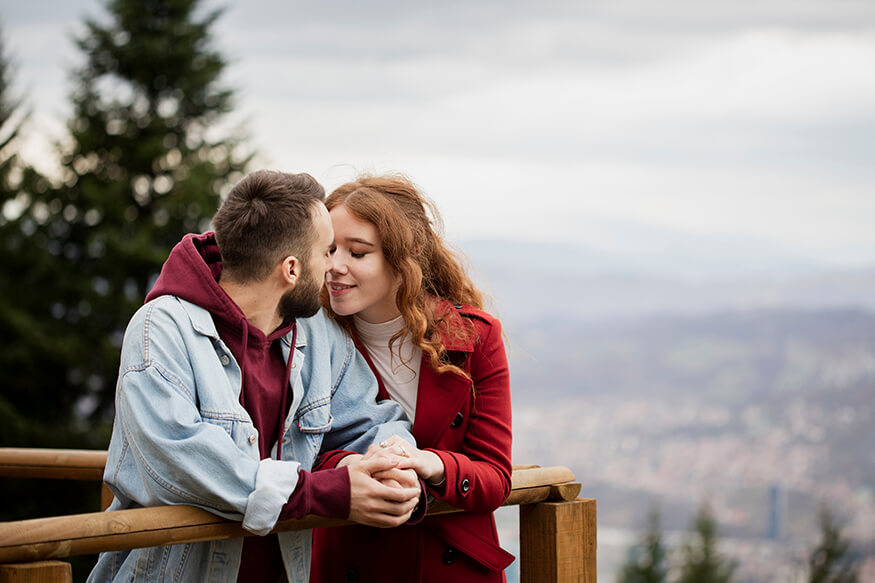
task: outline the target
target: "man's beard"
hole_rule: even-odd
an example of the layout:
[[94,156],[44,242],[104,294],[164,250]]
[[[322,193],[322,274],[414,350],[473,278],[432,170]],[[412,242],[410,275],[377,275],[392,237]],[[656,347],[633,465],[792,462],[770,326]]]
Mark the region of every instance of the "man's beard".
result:
[[320,294],[322,287],[322,281],[312,276],[310,270],[305,267],[302,275],[297,285],[281,297],[278,308],[280,316],[286,321],[309,317],[315,315],[321,307]]

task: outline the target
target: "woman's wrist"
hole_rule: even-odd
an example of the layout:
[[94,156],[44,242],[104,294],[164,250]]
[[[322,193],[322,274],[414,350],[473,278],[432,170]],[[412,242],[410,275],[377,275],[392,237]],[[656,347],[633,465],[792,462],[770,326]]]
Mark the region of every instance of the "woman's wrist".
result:
[[423,477],[425,481],[434,486],[440,486],[445,480],[445,468],[442,460],[438,455],[431,451],[424,450],[423,453],[427,455],[429,472],[428,475]]

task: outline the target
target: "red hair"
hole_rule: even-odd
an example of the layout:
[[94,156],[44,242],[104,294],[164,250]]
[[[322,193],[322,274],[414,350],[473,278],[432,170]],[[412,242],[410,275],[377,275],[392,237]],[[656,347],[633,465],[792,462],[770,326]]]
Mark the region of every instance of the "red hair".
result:
[[[466,273],[460,257],[449,248],[439,233],[441,229],[440,217],[433,203],[420,193],[412,182],[401,176],[368,177],[341,185],[329,195],[326,201],[327,209],[343,206],[356,217],[375,225],[381,239],[383,254],[394,272],[400,275],[400,284],[396,293],[395,302],[404,320],[404,328],[390,339],[390,344],[410,333],[413,343],[428,355],[432,368],[441,373],[451,370],[465,374],[461,369],[447,361],[442,337],[464,340],[471,339],[475,329],[467,320],[460,317],[452,310],[442,309],[442,299],[454,304],[465,304],[481,309],[483,305],[483,296]],[[353,319],[335,314],[331,309],[327,294],[323,289],[323,304],[327,312],[349,332],[354,332]]]

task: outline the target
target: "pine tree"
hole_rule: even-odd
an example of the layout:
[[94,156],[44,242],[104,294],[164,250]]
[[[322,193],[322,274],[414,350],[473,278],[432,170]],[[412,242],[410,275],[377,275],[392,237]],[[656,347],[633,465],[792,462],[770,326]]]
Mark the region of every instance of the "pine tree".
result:
[[98,436],[97,446],[105,446],[106,433],[94,432],[92,422],[109,420],[117,374],[119,349],[124,326],[143,299],[172,246],[186,233],[204,231],[225,190],[242,175],[251,156],[243,154],[240,132],[221,128],[232,107],[232,92],[220,83],[225,61],[213,47],[210,30],[221,12],[198,12],[198,0],[107,0],[105,19],[85,21],[85,33],[75,40],[84,57],[84,65],[74,73],[73,116],[68,125],[70,137],[61,150],[61,184],[31,192],[25,221],[29,245],[37,252],[20,284],[21,322],[17,336],[0,339],[0,354],[13,348],[20,356],[5,373],[11,387],[10,398],[20,417],[28,418],[32,426],[65,427],[74,433]]
[[627,560],[623,566],[618,577],[618,583],[664,583],[667,579],[667,552],[662,542],[662,535],[660,523],[660,516],[658,510],[653,509],[648,516],[648,526],[642,541],[629,549]]
[[[3,390],[0,394],[0,445],[25,442],[30,434],[27,420],[19,414],[20,400],[15,398],[18,382],[15,372],[17,366],[25,359],[25,346],[38,346],[41,340],[40,334],[27,310],[27,299],[30,294],[22,294],[22,275],[40,258],[28,241],[33,231],[33,222],[27,218],[33,198],[28,193],[38,188],[46,188],[47,182],[16,153],[21,141],[21,133],[29,116],[23,105],[24,99],[14,93],[13,65],[7,56],[2,36],[0,39],[0,328],[4,331],[0,338],[0,370],[4,371]],[[26,337],[27,342],[19,342]]]
[[857,583],[859,567],[858,562],[851,552],[851,544],[849,540],[845,539],[829,508],[825,505],[821,508],[820,515],[821,539],[818,545],[812,552],[809,558],[809,575],[808,582],[813,583]]
[[731,581],[735,568],[735,564],[720,556],[717,547],[716,523],[707,506],[703,504],[695,518],[693,524],[693,532],[690,539],[684,545],[682,551],[683,558],[678,583],[727,583]]

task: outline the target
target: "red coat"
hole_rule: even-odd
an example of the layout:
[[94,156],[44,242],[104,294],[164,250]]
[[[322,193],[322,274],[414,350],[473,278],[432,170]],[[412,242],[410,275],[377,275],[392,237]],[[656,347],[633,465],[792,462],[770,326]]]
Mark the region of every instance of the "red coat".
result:
[[511,459],[511,406],[508,365],[499,321],[484,312],[468,307],[456,306],[456,324],[468,321],[474,325],[476,336],[472,341],[464,342],[443,339],[451,360],[470,375],[471,380],[453,372],[438,374],[431,367],[425,354],[421,365],[413,433],[419,448],[433,451],[440,456],[446,469],[446,485],[443,492],[431,491],[431,495],[467,512],[428,517],[417,525],[383,529],[358,525],[314,530],[311,583],[358,581],[362,583],[457,582],[504,582],[504,569],[515,559],[500,547],[492,512],[505,501],[510,491]]

